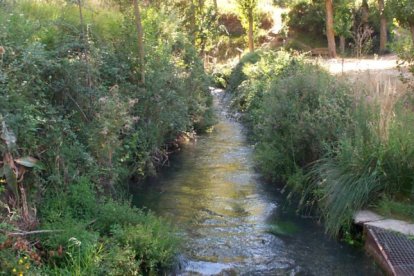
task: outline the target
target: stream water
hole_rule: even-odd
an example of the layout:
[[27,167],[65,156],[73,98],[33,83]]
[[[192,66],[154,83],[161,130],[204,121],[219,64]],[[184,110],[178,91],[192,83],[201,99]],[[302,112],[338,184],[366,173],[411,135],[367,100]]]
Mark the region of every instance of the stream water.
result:
[[285,207],[284,198],[275,186],[264,182],[254,168],[252,157],[252,147],[248,142],[242,125],[228,116],[227,109],[221,102],[222,92],[215,90],[214,94],[218,122],[212,133],[198,137],[196,142],[184,146],[181,152],[173,156],[169,167],[163,170],[160,175],[134,191],[134,204],[139,207],[145,207],[170,220],[180,229],[184,242],[179,265],[173,275],[346,275],[376,275],[380,274],[370,258],[366,256],[362,249],[356,249],[325,236],[322,226],[317,224],[314,220],[302,218],[295,214],[293,207]]

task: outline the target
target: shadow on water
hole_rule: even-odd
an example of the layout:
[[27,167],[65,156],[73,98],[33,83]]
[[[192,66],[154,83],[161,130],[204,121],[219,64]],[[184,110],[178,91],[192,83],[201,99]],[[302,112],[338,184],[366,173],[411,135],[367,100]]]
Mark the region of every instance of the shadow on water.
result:
[[331,239],[324,234],[322,227],[313,221],[298,217],[291,208],[281,207],[285,201],[276,188],[263,182],[254,169],[252,157],[252,147],[247,141],[242,125],[227,116],[226,108],[221,104],[221,91],[214,91],[216,110],[219,120],[212,133],[199,137],[196,142],[185,146],[182,151],[172,157],[171,164],[156,178],[149,179],[147,183],[134,191],[134,204],[139,207],[145,207],[170,220],[180,228],[185,242],[181,254],[181,270],[174,273],[184,275],[309,275],[379,275],[378,271],[370,259],[360,250],[355,249]]

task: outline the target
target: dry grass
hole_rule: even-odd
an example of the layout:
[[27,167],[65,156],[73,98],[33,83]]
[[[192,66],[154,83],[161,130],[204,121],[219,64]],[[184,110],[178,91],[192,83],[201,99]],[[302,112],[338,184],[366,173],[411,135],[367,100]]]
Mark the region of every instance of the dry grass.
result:
[[344,78],[351,84],[356,98],[365,98],[367,104],[377,105],[380,113],[377,127],[378,135],[384,142],[388,139],[389,135],[390,124],[395,117],[395,107],[399,100],[408,92],[408,85],[401,81],[401,74],[405,77],[411,77],[404,67],[401,72],[397,67],[398,63],[398,57],[394,55],[389,55],[380,58],[376,57],[372,58],[358,59],[349,58],[343,59],[316,60],[320,65],[337,77]]
[[326,60],[322,59],[317,59],[312,61],[322,66],[332,74],[336,76],[345,78],[355,86],[363,87],[365,90],[376,92],[378,88],[378,85],[386,83],[391,83],[397,92],[403,92],[407,90],[407,85],[401,81],[401,74],[405,77],[411,77],[406,68],[402,68],[401,72],[397,67],[398,63],[398,59],[396,55],[387,55],[389,56],[358,59],[353,58],[339,59],[330,59]]
[[379,115],[377,129],[378,136],[382,142],[388,141],[389,137],[389,132],[391,128],[392,123],[395,118],[395,110],[396,106],[399,101],[405,94],[407,90],[405,89],[397,91],[397,86],[395,82],[391,82],[391,80],[385,81],[380,79],[376,84],[376,89],[368,90],[368,94],[367,99],[368,103],[376,104],[379,109]]

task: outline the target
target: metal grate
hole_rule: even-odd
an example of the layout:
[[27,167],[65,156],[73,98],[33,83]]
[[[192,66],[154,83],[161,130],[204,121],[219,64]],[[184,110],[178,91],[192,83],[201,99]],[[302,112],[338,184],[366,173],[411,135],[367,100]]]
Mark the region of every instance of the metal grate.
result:
[[392,267],[396,275],[400,275],[409,276],[414,275],[414,240],[405,235],[399,233],[388,231],[387,230],[371,226],[369,228],[374,237],[378,243],[384,255],[384,256]]

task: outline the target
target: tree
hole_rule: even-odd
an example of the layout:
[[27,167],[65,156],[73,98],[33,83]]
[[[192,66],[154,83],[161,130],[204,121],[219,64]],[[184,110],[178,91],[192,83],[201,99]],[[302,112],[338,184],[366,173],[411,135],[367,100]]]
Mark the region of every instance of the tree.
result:
[[384,0],[378,0],[378,6],[380,14],[380,44],[379,53],[382,54],[386,52],[387,34],[387,21],[385,13],[385,9]]
[[214,8],[216,14],[218,14],[218,7],[217,0],[213,0]]
[[392,14],[395,19],[399,22],[399,24],[405,27],[409,28],[409,29],[411,33],[413,43],[414,45],[414,1],[412,0],[388,0],[387,3],[388,9]]
[[143,33],[140,10],[139,9],[138,0],[133,0],[134,10],[134,14],[136,23],[138,42],[138,52],[140,67],[141,79],[141,83],[145,85],[145,54],[144,50]]
[[334,28],[333,7],[333,0],[325,0],[326,12],[326,34],[328,42],[328,49],[330,57],[335,58],[336,56],[336,50],[335,37]]
[[237,2],[243,21],[247,22],[248,28],[248,40],[249,50],[250,52],[254,52],[254,20],[255,14],[257,7],[258,0],[237,0]]
[[340,41],[340,47],[339,45],[341,55],[344,55],[345,51],[345,44],[346,38],[353,36],[351,31],[353,24],[354,17],[352,11],[353,5],[353,1],[346,0],[341,2],[339,6],[335,8],[334,25],[335,34],[339,35]]

